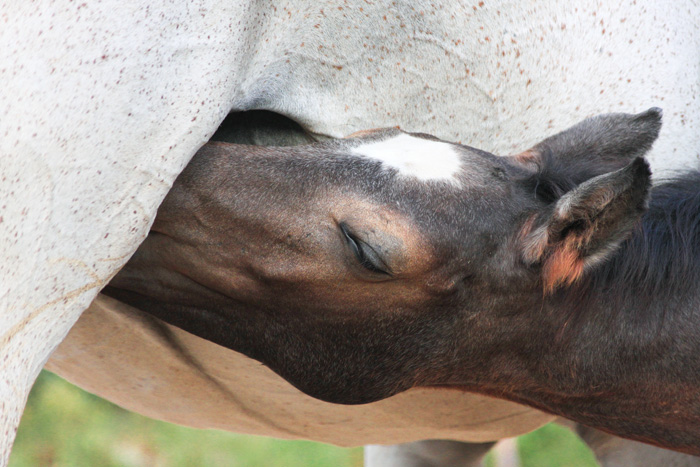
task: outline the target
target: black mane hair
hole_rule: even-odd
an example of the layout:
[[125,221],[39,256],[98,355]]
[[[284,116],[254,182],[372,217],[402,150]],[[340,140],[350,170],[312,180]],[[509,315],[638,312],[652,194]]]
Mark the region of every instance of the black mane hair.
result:
[[[565,289],[559,290],[552,299],[563,302],[573,315],[573,321],[578,321],[587,314],[593,302],[603,294],[608,302],[607,311],[611,313],[621,312],[628,303],[649,303],[653,300],[659,303],[672,303],[696,292],[700,282],[700,171],[693,171],[666,180],[652,188],[649,206],[640,223],[630,236],[607,260],[585,272],[580,281]],[[634,311],[636,319],[654,323],[657,329],[666,316],[667,306],[653,308],[637,307]]]

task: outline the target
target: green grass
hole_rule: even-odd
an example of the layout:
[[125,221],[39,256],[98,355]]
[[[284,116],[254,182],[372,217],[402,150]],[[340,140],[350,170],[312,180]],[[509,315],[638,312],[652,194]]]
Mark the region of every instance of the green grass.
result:
[[590,449],[584,444],[568,429],[558,425],[550,424],[532,433],[519,437],[518,446],[521,458],[522,467],[594,467],[598,465]]
[[[51,373],[43,372],[32,390],[10,459],[10,467],[72,466],[129,467],[241,466],[328,467],[356,467],[362,465],[362,448],[345,449],[319,443],[296,441],[282,441],[269,438],[239,435],[211,430],[196,430],[153,420],[127,411],[73,386]],[[588,449],[567,429],[553,424],[517,439],[523,467],[593,467],[597,465]],[[492,457],[486,461],[487,466],[494,466]]]

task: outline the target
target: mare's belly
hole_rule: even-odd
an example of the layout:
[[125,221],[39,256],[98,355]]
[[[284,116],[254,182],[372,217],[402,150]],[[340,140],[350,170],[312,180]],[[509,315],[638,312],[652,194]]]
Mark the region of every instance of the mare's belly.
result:
[[164,323],[108,297],[99,295],[49,361],[46,368],[87,390],[130,410],[158,419],[189,426],[292,439],[306,439],[346,446],[369,444],[392,444],[421,439],[437,438],[481,442],[514,436],[530,431],[554,419],[551,415],[509,402],[449,389],[414,389],[382,401],[360,406],[344,406],[319,401],[303,394],[258,362]]

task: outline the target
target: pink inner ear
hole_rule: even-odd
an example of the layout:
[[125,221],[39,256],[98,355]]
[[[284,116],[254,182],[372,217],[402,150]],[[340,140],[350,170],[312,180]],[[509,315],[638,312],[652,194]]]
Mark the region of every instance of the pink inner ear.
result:
[[515,162],[524,165],[529,165],[538,162],[540,156],[539,152],[535,149],[530,149],[515,155],[511,156]]
[[584,269],[584,262],[580,255],[579,248],[583,240],[580,236],[573,236],[563,242],[550,243],[550,239],[546,228],[541,227],[533,231],[537,216],[532,214],[524,223],[518,236],[522,248],[523,258],[528,264],[543,262],[543,285],[545,294],[551,294],[559,285],[570,285],[580,278]]
[[546,260],[543,269],[543,277],[545,293],[551,293],[560,285],[571,285],[582,275],[584,268],[584,262],[576,248],[569,242],[565,242],[555,246],[555,250]]
[[533,232],[534,225],[537,218],[537,214],[533,214],[523,224],[518,235],[518,241],[522,249],[525,262],[529,264],[540,262],[544,254],[548,241],[548,235],[546,229],[540,228]]

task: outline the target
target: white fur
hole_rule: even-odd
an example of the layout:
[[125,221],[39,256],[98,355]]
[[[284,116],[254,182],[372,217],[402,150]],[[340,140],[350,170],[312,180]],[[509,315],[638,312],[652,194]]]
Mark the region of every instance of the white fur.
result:
[[0,467],[5,464],[26,396],[35,378],[48,357],[98,292],[128,259],[147,233],[157,208],[176,177],[194,153],[211,135],[231,106],[232,90],[240,87],[235,72],[221,66],[240,50],[227,20],[245,16],[245,7],[218,0],[203,0],[178,4],[157,0],[128,5],[113,1],[72,4],[54,0],[41,0],[34,4],[0,2],[0,151],[0,367]]
[[416,178],[423,181],[444,181],[458,184],[457,175],[461,169],[461,158],[455,147],[451,144],[416,137],[406,134],[401,134],[388,139],[367,143],[353,149],[352,153],[382,162],[386,167],[395,169],[403,176]]

